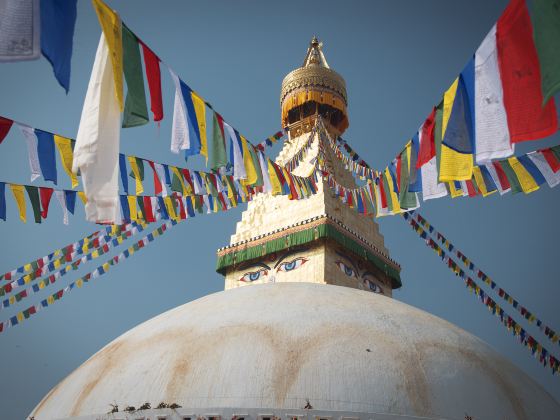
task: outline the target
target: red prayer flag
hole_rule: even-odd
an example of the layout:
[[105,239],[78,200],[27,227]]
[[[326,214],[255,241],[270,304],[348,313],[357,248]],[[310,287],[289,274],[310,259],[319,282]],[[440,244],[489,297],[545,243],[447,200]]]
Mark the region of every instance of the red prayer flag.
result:
[[491,163],[494,167],[497,173],[502,189],[505,190],[510,189],[511,187],[507,177],[504,171],[499,162],[500,161],[496,161]]
[[160,61],[158,57],[139,39],[143,49],[144,59],[150,94],[151,109],[155,122],[163,120],[163,111],[161,85],[161,76],[159,63]]
[[[49,204],[54,190],[50,188],[47,188],[39,187],[40,198],[41,202],[41,218],[46,219],[48,214]],[[41,261],[42,264],[42,260],[38,260]]]
[[152,210],[151,197],[147,196],[144,196],[143,198],[145,214],[144,215],[147,222],[154,222],[156,221]]
[[512,143],[538,139],[549,136],[557,131],[558,125],[556,110],[554,100],[550,101],[542,108],[543,98],[541,87],[541,76],[539,62],[532,35],[532,26],[525,0],[512,0],[498,21],[496,37],[500,74],[502,82],[504,103],[506,110],[508,126]]
[[434,130],[435,122],[435,118],[436,108],[434,107],[431,113],[425,121],[422,127],[421,132],[421,138],[420,149],[418,155],[416,167],[418,169],[428,162],[436,155],[435,144]]
[[560,163],[550,148],[545,149],[541,150],[541,152],[549,165],[553,172],[556,173],[560,170]]
[[387,208],[387,200],[384,188],[383,178],[379,178],[379,182],[378,186],[380,190],[381,206],[383,208]]
[[0,145],[7,135],[14,121],[0,116]]
[[472,180],[467,180],[465,181],[467,188],[468,196],[471,197],[473,197],[477,195],[477,193],[473,183]]
[[187,218],[184,206],[183,200],[175,194],[174,193],[174,198],[179,202],[180,214],[180,216],[181,220],[185,220]]
[[162,185],[156,170],[155,167],[154,162],[150,161],[148,161],[149,164],[152,169],[153,173],[154,183],[155,195],[162,193]]

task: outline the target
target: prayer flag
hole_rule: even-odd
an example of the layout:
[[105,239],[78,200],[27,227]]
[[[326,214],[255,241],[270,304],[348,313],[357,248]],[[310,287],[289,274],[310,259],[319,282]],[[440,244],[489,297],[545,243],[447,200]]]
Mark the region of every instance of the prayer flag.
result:
[[158,174],[155,167],[154,162],[150,161],[148,161],[149,164],[152,169],[153,173],[154,185],[154,193],[155,195],[159,195],[162,191],[162,185]]
[[128,206],[129,211],[130,215],[130,220],[135,221],[139,219],[137,211],[137,202],[135,197],[133,196],[127,196]]
[[109,51],[104,37],[102,34],[99,44],[85,100],[75,145],[73,165],[73,173],[81,171],[85,194],[87,198],[86,208],[86,219],[90,221],[114,223],[118,216],[118,169],[120,130],[120,118],[119,105],[114,94],[114,83],[113,72],[109,57]]
[[[55,195],[63,211],[63,223],[68,226],[69,218],[69,213],[66,205],[66,201],[64,191],[56,190]],[[55,267],[56,265],[56,260],[55,262]]]
[[65,190],[64,192],[65,194],[65,198],[66,206],[68,210],[71,214],[74,214],[75,209],[76,197],[76,191],[69,190]]
[[19,127],[23,134],[25,139],[28,152],[28,159],[30,167],[31,175],[31,183],[41,175],[40,166],[37,148],[37,138],[34,129],[26,125],[18,124]]
[[40,54],[40,4],[39,0],[2,0],[2,11],[0,14],[0,47],[0,62],[9,62],[25,60],[33,60],[39,58]]
[[527,155],[522,155],[517,158],[521,164],[530,175],[538,186],[542,185],[547,181],[539,169]]
[[58,149],[63,168],[71,180],[71,184],[72,188],[78,187],[78,180],[76,175],[72,171],[73,162],[73,158],[72,141],[68,139],[55,134],[54,137],[54,141]]
[[123,187],[124,192],[127,194],[129,193],[128,186],[128,174],[126,164],[126,156],[123,154],[119,154],[119,168],[120,176]]
[[408,152],[409,182],[408,190],[411,192],[422,192],[422,178],[421,174],[422,170],[417,165],[420,146],[420,134],[416,133],[412,140],[411,146]]
[[240,137],[236,130],[231,127],[231,126],[224,121],[223,122],[224,127],[228,133],[230,140],[230,161],[233,165],[233,176],[235,180],[245,179],[247,178],[247,174],[244,162],[244,156],[242,150],[242,145]]
[[510,141],[510,136],[508,127],[506,111],[503,99],[503,90],[498,63],[496,40],[496,25],[494,25],[475,53],[475,114],[475,140],[476,162],[480,163],[496,159],[504,158],[512,155],[515,147]]
[[8,119],[0,116],[0,144],[3,142],[13,124],[13,120]]
[[523,192],[527,194],[531,192],[535,191],[539,189],[539,187],[531,175],[527,170],[516,157],[509,157],[508,161],[518,180]]
[[501,196],[502,195],[510,191],[511,187],[508,180],[506,175],[501,166],[500,166],[498,160],[485,165],[484,166],[490,174]]
[[0,219],[6,221],[6,209],[5,190],[5,184],[4,182],[0,182]]
[[26,205],[24,195],[24,187],[21,185],[9,184],[13,195],[18,207],[20,219],[24,222],[26,222]]
[[271,181],[268,170],[268,166],[266,162],[266,158],[263,152],[261,151],[257,151],[258,155],[261,172],[261,176],[264,187],[264,192],[269,193],[273,190]]
[[258,161],[256,161],[254,154],[254,150],[252,145],[248,143],[244,136],[239,136],[241,137],[243,157],[244,164],[247,175],[247,179],[243,180],[244,185],[250,186],[257,185],[262,185],[262,178],[260,175],[260,170],[257,170],[258,165]]
[[270,181],[272,188],[272,195],[278,195],[282,194],[282,186],[281,182],[278,177],[278,175],[274,168],[271,160],[267,158],[268,165],[268,170]]
[[122,27],[119,15],[110,8],[101,0],[92,0],[99,22],[103,32],[110,55],[114,84],[113,86],[119,108],[122,113],[124,107],[123,96],[123,56],[122,33]]
[[[227,166],[228,162],[227,160],[225,139],[224,130],[223,119],[219,113],[215,112],[213,114],[213,132],[211,148],[212,149],[210,159],[210,169],[217,171],[219,168]],[[1,139],[1,133],[0,136]]]
[[41,223],[41,214],[40,201],[39,197],[38,188],[34,186],[26,185],[25,188],[29,197],[32,207],[34,218],[35,223]]
[[65,90],[68,94],[70,83],[71,63],[73,44],[73,38],[77,13],[77,0],[41,0],[40,4],[41,10],[41,50],[43,55],[51,64],[55,76],[58,82]]
[[497,22],[496,42],[497,43],[499,68],[503,87],[503,95],[511,141],[515,143],[523,141],[539,139],[553,134],[557,129],[557,117],[554,101],[550,101],[543,107],[543,95],[541,89],[541,76],[539,62],[532,36],[532,26],[525,0],[512,0],[507,7]]
[[492,162],[501,167],[503,171],[506,176],[511,189],[512,195],[523,191],[523,188],[515,172],[510,163],[510,158],[496,162]]
[[441,164],[439,179],[442,181],[465,180],[472,178],[473,156],[473,144],[472,119],[464,76],[460,75],[453,104],[444,132],[442,145]]
[[185,150],[191,148],[191,144],[189,127],[187,121],[186,107],[182,92],[179,78],[170,68],[169,70],[170,74],[175,86],[174,110],[173,114],[172,131],[171,146],[170,148],[172,152],[178,154],[181,150]]
[[55,154],[55,146],[53,134],[37,129],[34,130],[37,137],[38,144],[37,146],[39,162],[42,174],[45,181],[51,181],[57,184],[57,174]]
[[54,191],[53,189],[49,188],[41,188],[43,187],[39,188],[39,192],[41,201],[41,209],[42,207],[41,216],[44,219],[46,219],[48,215],[48,211],[51,198]]
[[444,103],[443,98],[436,108],[435,122],[434,127],[434,140],[436,152],[436,164],[437,168],[438,180],[439,182],[439,174],[441,162],[441,149],[443,133],[442,129],[443,127],[443,107]]
[[143,74],[138,40],[134,34],[123,23],[122,28],[123,55],[124,65],[124,74],[127,86],[127,93],[125,103],[122,128],[133,127],[143,125],[149,121],[144,84]]
[[150,92],[150,96],[151,110],[153,114],[154,121],[158,122],[163,119],[163,112],[162,97],[161,84],[160,59],[140,40],[139,40],[143,50],[144,60],[147,79]]
[[421,128],[419,136],[420,146],[418,154],[418,158],[416,164],[416,168],[420,168],[425,164],[429,162],[432,158],[436,156],[435,141],[434,134],[436,111],[435,106],[432,111],[428,117],[425,121]]
[[553,171],[543,153],[536,152],[532,152],[527,155],[530,160],[535,164],[541,173],[544,177],[548,185],[552,188],[556,186],[560,183],[560,171],[555,172]]
[[129,163],[131,167],[132,171],[131,176],[135,179],[136,183],[136,195],[141,195],[144,191],[142,183],[144,176],[144,168],[142,160],[133,156],[128,156]]
[[547,102],[554,94],[560,90],[560,55],[557,53],[560,49],[560,6],[557,0],[536,0],[532,2],[532,11],[531,15],[533,24],[533,34],[539,59],[542,81],[542,91],[544,98],[543,104]]
[[196,119],[198,126],[198,131],[200,146],[200,154],[206,157],[206,163],[208,160],[207,136],[206,131],[206,105],[203,99],[198,95],[194,92],[191,92],[191,95],[196,117]]

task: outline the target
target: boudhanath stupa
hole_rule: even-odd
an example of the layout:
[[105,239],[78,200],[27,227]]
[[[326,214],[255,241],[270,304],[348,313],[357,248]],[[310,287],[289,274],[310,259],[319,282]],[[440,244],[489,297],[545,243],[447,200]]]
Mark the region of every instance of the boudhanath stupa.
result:
[[[376,222],[346,206],[323,179],[318,178],[318,193],[301,200],[261,193],[248,204],[228,245],[218,250],[217,271],[225,276],[225,290],[179,306],[135,327],[101,349],[55,387],[42,399],[30,415],[36,420],[53,419],[251,420],[450,419],[528,420],[557,418],[560,405],[536,382],[478,338],[444,320],[392,298],[392,290],[401,287],[400,266],[390,256]],[[336,138],[349,126],[345,80],[328,65],[318,39],[312,39],[302,66],[287,75],[282,84],[280,101],[282,123],[289,135],[275,162],[286,166],[304,146],[308,151],[292,173],[304,177],[314,172],[319,152],[325,166],[340,185],[353,189],[355,180],[329,148],[320,148],[321,137]],[[127,406],[135,407],[136,411],[122,411]],[[118,405],[119,411],[111,410],[111,404]],[[157,408],[161,401],[168,407]]]

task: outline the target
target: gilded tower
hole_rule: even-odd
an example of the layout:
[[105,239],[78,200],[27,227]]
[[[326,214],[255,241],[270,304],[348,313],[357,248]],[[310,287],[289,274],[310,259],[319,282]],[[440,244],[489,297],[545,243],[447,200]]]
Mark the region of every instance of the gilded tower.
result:
[[[367,290],[388,296],[392,296],[392,290],[401,286],[399,265],[390,258],[377,224],[373,219],[359,214],[340,201],[324,180],[318,177],[318,192],[307,199],[291,200],[286,196],[273,196],[269,194],[258,194],[248,205],[236,227],[236,232],[231,236],[230,245],[218,250],[218,272],[225,274],[225,289],[271,282],[305,282],[331,284]],[[348,103],[345,80],[329,66],[322,50],[322,44],[314,37],[310,44],[302,66],[289,73],[283,80],[280,99],[282,124],[289,136],[275,162],[283,166],[293,161],[293,157],[304,147],[308,150],[292,171],[297,176],[308,176],[315,173],[321,138],[328,137],[335,139],[345,131],[349,124],[347,110]],[[323,146],[324,167],[345,188],[355,188],[356,184],[352,175],[334,155],[328,147]]]

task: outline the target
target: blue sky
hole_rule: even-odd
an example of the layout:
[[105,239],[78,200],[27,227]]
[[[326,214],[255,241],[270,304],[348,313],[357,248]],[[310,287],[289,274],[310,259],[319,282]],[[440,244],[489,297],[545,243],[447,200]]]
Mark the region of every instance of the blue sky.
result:
[[[309,40],[315,34],[322,40],[328,63],[345,78],[348,90],[350,127],[344,136],[371,166],[383,168],[410,138],[468,60],[507,4],[506,0],[455,2],[442,1],[314,1],[261,2],[257,1],[156,1],[109,1],[126,22],[176,73],[215,107],[234,126],[255,144],[280,128],[279,96],[281,81],[288,72],[302,64]],[[0,403],[5,419],[23,418],[49,390],[96,351],[132,327],[164,311],[223,288],[223,278],[214,271],[216,249],[227,244],[243,208],[224,213],[198,216],[181,224],[123,264],[20,325],[0,335],[0,359],[4,361],[0,386]],[[536,194],[452,200],[448,198],[427,202],[420,211],[490,276],[553,327],[560,330],[559,293],[555,247],[560,231],[557,221],[558,191],[544,187]],[[433,313],[480,337],[560,399],[559,379],[541,366],[464,287],[398,216],[378,221],[392,257],[401,263],[403,286],[393,297]],[[100,31],[90,1],[79,0],[70,93],[58,86],[47,60],[0,65],[0,115],[75,138]],[[8,221],[0,224],[1,251],[0,271],[6,271],[74,241],[97,229],[85,221],[82,208],[65,227],[58,204],[53,199],[49,217],[42,225],[20,223],[13,201],[8,195]],[[169,152],[173,96],[172,82],[166,73],[162,73],[165,116],[160,128],[153,124],[122,131],[121,151],[181,166],[185,161]],[[18,131],[14,129],[0,147],[0,181],[30,183],[24,139]],[[558,137],[520,145],[519,153],[558,143]],[[36,294],[13,309],[21,310],[43,297]],[[62,278],[51,293],[87,270]],[[59,166],[60,185],[69,189],[69,182]],[[0,321],[14,312],[0,310]]]

